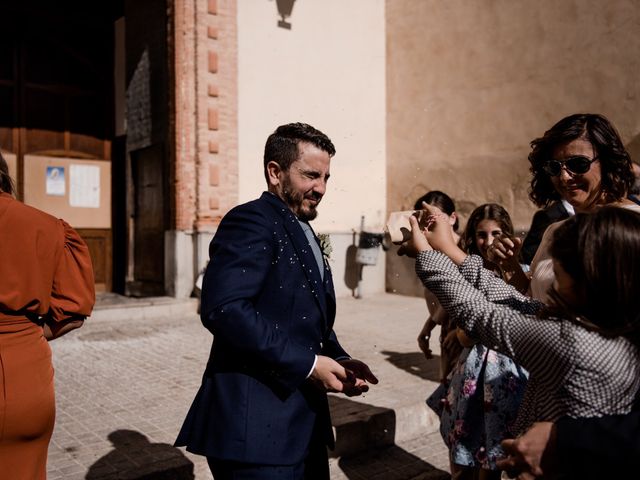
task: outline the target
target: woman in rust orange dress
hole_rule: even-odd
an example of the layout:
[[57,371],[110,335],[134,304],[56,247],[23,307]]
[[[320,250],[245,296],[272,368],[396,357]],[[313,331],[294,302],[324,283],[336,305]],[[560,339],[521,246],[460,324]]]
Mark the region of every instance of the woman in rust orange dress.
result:
[[46,479],[46,465],[48,445],[53,431],[55,416],[53,369],[48,341],[79,327],[90,313],[95,300],[93,273],[88,249],[76,232],[66,223],[14,199],[13,183],[8,174],[7,164],[0,154],[0,477],[15,480]]

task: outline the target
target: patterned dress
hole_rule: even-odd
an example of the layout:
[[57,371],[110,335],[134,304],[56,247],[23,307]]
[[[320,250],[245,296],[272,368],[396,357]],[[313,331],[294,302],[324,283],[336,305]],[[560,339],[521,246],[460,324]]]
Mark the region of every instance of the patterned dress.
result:
[[508,357],[477,343],[472,347],[464,349],[456,366],[446,384],[442,384],[427,400],[427,403],[441,418],[440,431],[445,442],[449,448],[451,461],[456,464],[465,466],[496,470],[495,460],[504,455],[499,442],[512,436],[510,430],[513,426],[526,385],[528,374]]

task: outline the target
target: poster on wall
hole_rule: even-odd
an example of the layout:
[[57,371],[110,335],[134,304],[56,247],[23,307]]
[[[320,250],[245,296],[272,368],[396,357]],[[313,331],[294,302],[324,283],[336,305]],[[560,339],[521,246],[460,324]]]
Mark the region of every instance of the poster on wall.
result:
[[100,208],[100,170],[99,166],[90,165],[72,164],[70,167],[70,187],[69,202],[72,207],[93,208]]
[[65,179],[65,171],[64,167],[58,166],[46,166],[46,194],[54,196],[65,196],[66,192]]

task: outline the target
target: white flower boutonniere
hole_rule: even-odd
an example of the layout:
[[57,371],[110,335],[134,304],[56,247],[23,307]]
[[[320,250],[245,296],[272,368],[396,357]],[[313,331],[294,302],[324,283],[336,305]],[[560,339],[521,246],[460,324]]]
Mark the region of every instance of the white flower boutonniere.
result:
[[325,259],[330,259],[330,258],[332,251],[332,246],[330,240],[330,235],[328,234],[317,234],[320,243],[320,247],[322,252],[323,257],[327,258]]

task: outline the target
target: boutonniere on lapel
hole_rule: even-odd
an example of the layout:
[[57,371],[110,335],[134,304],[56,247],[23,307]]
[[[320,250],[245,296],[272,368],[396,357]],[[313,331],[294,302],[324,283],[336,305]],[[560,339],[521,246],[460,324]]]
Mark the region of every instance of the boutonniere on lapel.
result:
[[330,240],[330,234],[318,234],[317,236],[318,238],[323,257],[325,258],[325,261],[329,260],[332,252],[332,246]]

